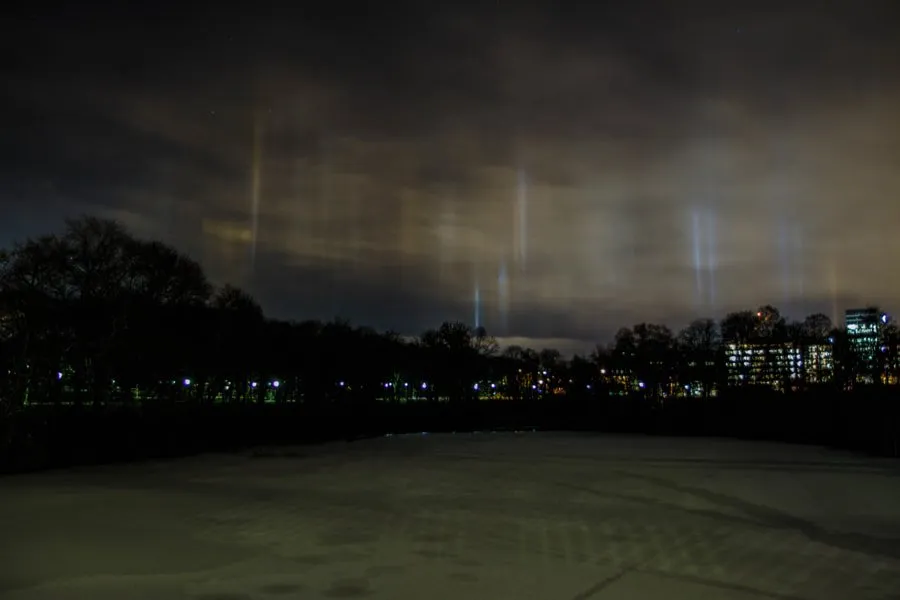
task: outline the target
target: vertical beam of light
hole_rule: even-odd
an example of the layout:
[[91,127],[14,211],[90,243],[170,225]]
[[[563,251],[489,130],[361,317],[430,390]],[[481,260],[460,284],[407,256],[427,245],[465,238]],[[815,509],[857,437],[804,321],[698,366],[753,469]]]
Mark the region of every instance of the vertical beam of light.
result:
[[695,276],[696,294],[697,302],[702,304],[703,298],[703,281],[702,274],[701,249],[700,214],[695,207],[691,212],[692,222],[692,245],[693,265]]
[[303,158],[298,158],[296,164],[294,177],[295,181],[296,193],[295,208],[292,212],[292,217],[297,234],[293,236],[300,249],[301,256],[306,257],[309,251],[309,242],[310,236],[308,235],[309,221],[306,211],[309,192],[306,186],[308,179],[313,171],[308,166]]
[[333,181],[331,165],[331,140],[327,137],[323,136],[321,151],[321,171],[320,192],[317,200],[315,224],[317,230],[313,232],[314,237],[319,240],[320,252],[327,256],[328,246],[331,240],[325,234],[330,216],[330,206],[333,194]]
[[829,290],[831,295],[832,307],[832,314],[831,316],[832,322],[836,327],[839,322],[838,303],[837,297],[838,295],[838,274],[834,258],[831,256],[828,260],[828,272]]
[[502,259],[499,265],[498,272],[498,303],[500,315],[501,325],[503,329],[502,333],[505,335],[508,334],[509,297],[509,287],[506,260]]
[[621,229],[616,226],[614,215],[606,213],[601,221],[597,222],[594,231],[598,231],[602,230],[605,234],[601,237],[588,234],[589,237],[595,239],[597,244],[597,259],[606,267],[606,285],[613,287],[618,285],[619,281],[619,268],[621,268],[620,262],[609,256],[610,252],[610,247],[618,248],[621,234]]
[[350,193],[351,208],[349,212],[350,225],[347,238],[352,245],[350,250],[347,253],[347,257],[350,262],[350,267],[354,269],[359,267],[361,259],[360,249],[362,244],[363,236],[363,232],[361,228],[361,223],[363,222],[362,209],[363,204],[360,199],[360,191],[358,183],[354,183],[353,187]]
[[474,319],[475,327],[477,328],[481,326],[481,307],[480,286],[476,275],[474,286]]
[[716,222],[714,210],[710,208],[707,213],[707,249],[707,282],[709,290],[709,298],[710,308],[714,310],[716,306],[715,270],[717,265],[716,244]]
[[[332,256],[331,252],[333,241],[328,234],[328,228],[330,217],[330,205],[332,201],[334,182],[332,167],[333,141],[326,131],[321,136],[320,179],[314,214],[310,220],[312,230],[310,234],[315,241],[316,251],[319,256]],[[338,309],[334,304],[335,298],[334,292],[336,276],[335,269],[328,269],[324,285],[313,286],[318,300],[327,302],[336,313]]]
[[777,262],[780,275],[773,274],[773,284],[776,277],[780,277],[782,298],[781,302],[783,306],[789,302],[791,293],[791,272],[789,238],[789,217],[793,212],[793,200],[788,194],[793,155],[788,136],[772,136],[769,140],[770,146],[768,150],[771,157],[772,170],[765,183],[767,190],[766,197],[770,218],[776,220],[773,224],[777,230],[777,245],[776,256],[772,257]]
[[438,277],[441,284],[447,279],[449,266],[454,257],[451,253],[455,245],[455,229],[456,225],[453,213],[453,209],[451,200],[448,196],[444,196],[441,201],[441,208],[439,212],[437,225],[440,263]]
[[781,276],[783,304],[787,304],[790,298],[791,290],[791,270],[789,238],[790,238],[787,225],[783,219],[780,219],[778,228],[779,244],[779,263],[781,270]]
[[528,200],[527,179],[525,169],[520,167],[518,171],[517,191],[518,237],[518,256],[521,270],[524,271],[526,267],[527,255],[528,217]]
[[797,282],[798,297],[802,299],[804,295],[804,288],[805,262],[803,252],[803,242],[802,231],[799,226],[795,230],[793,235],[794,247],[795,271]]
[[257,247],[259,220],[259,213],[261,197],[262,175],[262,136],[263,132],[262,121],[258,114],[254,116],[253,135],[252,168],[251,207],[251,258],[250,271],[252,276],[255,271],[255,266]]

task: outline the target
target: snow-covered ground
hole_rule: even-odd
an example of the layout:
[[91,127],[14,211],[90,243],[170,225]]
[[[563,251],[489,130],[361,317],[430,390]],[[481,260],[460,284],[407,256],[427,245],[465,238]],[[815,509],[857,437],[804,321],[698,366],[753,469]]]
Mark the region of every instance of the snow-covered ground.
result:
[[816,448],[737,441],[527,433],[404,436],[239,455],[212,455],[167,462],[69,470],[0,479],[0,597],[11,600],[68,599],[224,600],[310,598],[456,599],[671,600],[738,599],[883,600],[900,597],[900,464]]

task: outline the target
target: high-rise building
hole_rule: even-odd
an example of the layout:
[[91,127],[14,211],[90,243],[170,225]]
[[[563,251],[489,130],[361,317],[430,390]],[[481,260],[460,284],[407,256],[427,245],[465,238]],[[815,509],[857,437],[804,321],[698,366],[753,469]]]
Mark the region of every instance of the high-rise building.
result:
[[845,325],[852,352],[858,361],[859,374],[861,380],[867,381],[873,378],[877,367],[878,355],[882,339],[882,329],[889,323],[890,319],[888,315],[873,307],[858,309],[850,309],[845,312]]
[[877,334],[883,324],[888,323],[888,316],[874,307],[858,309],[848,309],[845,313],[845,325],[848,331],[852,335],[856,335]]

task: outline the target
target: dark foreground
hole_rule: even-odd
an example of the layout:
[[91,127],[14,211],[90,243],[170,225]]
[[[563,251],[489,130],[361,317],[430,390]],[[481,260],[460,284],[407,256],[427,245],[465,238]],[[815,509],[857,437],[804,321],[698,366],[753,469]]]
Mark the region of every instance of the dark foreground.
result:
[[208,452],[232,452],[261,445],[293,445],[376,437],[390,433],[439,432],[490,430],[590,431],[600,433],[732,438],[810,444],[886,457],[900,458],[900,397],[893,387],[846,393],[821,391],[791,394],[767,393],[763,390],[732,390],[725,396],[706,399],[676,398],[654,403],[643,397],[569,397],[537,402],[521,401],[482,401],[468,404],[417,402],[405,404],[366,402],[354,404],[179,404],[139,406],[35,406],[19,413],[11,420],[0,420],[0,473],[23,472],[62,467],[176,457]]
[[321,445],[204,456],[165,462],[85,468],[8,477],[0,480],[0,523],[6,542],[0,546],[0,596],[9,600],[148,599],[234,600],[291,598],[576,599],[879,599],[896,598],[900,587],[900,469],[895,460],[859,458],[842,452],[773,443],[581,434],[489,433],[398,436]]

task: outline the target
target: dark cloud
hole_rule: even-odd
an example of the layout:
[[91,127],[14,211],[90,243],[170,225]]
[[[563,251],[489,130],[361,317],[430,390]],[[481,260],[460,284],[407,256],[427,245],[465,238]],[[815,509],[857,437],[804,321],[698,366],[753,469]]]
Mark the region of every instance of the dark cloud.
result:
[[650,319],[681,325],[692,318],[773,301],[799,317],[806,310],[838,311],[853,303],[897,305],[900,290],[890,276],[898,247],[900,170],[900,50],[895,33],[897,3],[872,0],[862,8],[851,3],[690,2],[583,3],[539,9],[495,4],[378,3],[364,13],[339,5],[195,8],[157,3],[139,7],[19,6],[10,16],[8,92],[2,103],[0,239],[2,243],[57,227],[65,216],[87,211],[119,219],[141,235],[163,238],[200,258],[217,281],[229,280],[252,289],[272,314],[288,318],[347,316],[354,321],[414,334],[444,319],[476,319],[498,334],[586,348],[621,325]]

